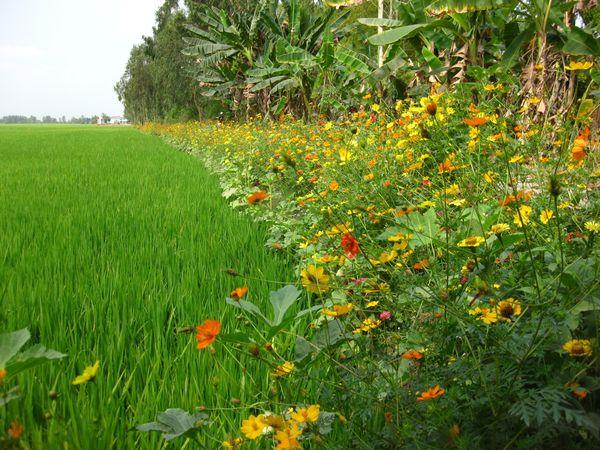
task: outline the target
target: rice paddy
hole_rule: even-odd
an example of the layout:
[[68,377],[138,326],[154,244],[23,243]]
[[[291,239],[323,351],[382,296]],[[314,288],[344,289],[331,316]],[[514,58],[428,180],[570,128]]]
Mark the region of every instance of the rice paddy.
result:
[[[249,299],[258,304],[267,303],[268,293],[277,283],[293,279],[289,262],[265,250],[266,230],[232,210],[221,196],[218,181],[193,157],[173,150],[156,137],[145,135],[129,127],[55,126],[0,126],[0,329],[6,332],[28,327],[33,341],[69,355],[61,360],[35,369],[18,378],[23,397],[0,410],[0,425],[5,431],[13,419],[21,421],[28,439],[20,442],[33,448],[158,448],[164,444],[160,436],[131,431],[135,425],[154,420],[156,413],[174,406],[191,412],[200,406],[223,408],[252,403],[249,392],[264,392],[269,383],[265,367],[249,360],[247,373],[242,373],[235,357],[219,358],[209,352],[196,352],[192,327],[208,317],[223,320],[226,295],[241,282],[249,287]],[[222,414],[211,426],[214,436],[239,429],[238,414]],[[76,387],[70,382],[97,359],[101,365],[95,382]],[[229,267],[250,277],[245,280],[233,278],[225,272]],[[236,321],[231,313],[223,322],[226,331]],[[206,440],[207,448],[219,447],[219,442]],[[181,440],[176,445],[190,446],[190,441]]]

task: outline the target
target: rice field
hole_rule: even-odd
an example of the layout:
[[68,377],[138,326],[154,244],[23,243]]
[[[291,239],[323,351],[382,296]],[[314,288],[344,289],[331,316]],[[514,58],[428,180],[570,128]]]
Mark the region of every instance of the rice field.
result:
[[[269,383],[265,367],[251,360],[243,363],[248,370],[243,374],[233,355],[197,351],[191,328],[206,318],[222,319],[226,331],[234,327],[235,314],[225,315],[225,296],[240,283],[249,286],[249,300],[262,305],[277,283],[293,280],[290,262],[265,250],[266,230],[230,209],[222,197],[217,182],[194,157],[175,151],[157,138],[128,127],[58,126],[0,126],[0,329],[4,332],[29,327],[33,341],[69,355],[65,358],[18,376],[23,397],[0,409],[0,427],[4,430],[17,418],[25,430],[20,444],[34,449],[159,448],[164,445],[160,436],[131,431],[135,425],[154,420],[156,413],[171,407],[192,411],[197,407],[228,408],[252,403],[250,392],[266,392]],[[211,435],[218,436],[239,428],[239,413],[221,414],[211,426]],[[100,367],[96,381],[75,388],[71,380],[99,359]],[[225,272],[229,267],[250,277],[245,280],[233,278]],[[206,435],[205,448],[218,448],[221,443]],[[173,448],[191,447],[191,441],[179,440]]]

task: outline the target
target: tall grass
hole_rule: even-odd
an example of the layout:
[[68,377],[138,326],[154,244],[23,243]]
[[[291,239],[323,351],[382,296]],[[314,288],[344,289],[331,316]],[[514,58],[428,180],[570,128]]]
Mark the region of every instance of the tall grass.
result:
[[[232,356],[222,357],[223,347],[216,346],[216,354],[195,351],[193,335],[175,331],[208,318],[223,320],[225,331],[233,328],[235,317],[225,315],[224,297],[237,285],[249,285],[249,299],[261,305],[274,285],[266,280],[283,281],[292,279],[289,262],[265,251],[265,230],[231,210],[221,196],[217,182],[194,157],[174,151],[158,139],[129,128],[97,128],[82,126],[8,126],[0,128],[0,327],[5,332],[29,326],[34,341],[68,354],[68,358],[25,374],[19,380],[24,396],[0,411],[0,430],[6,430],[9,422],[17,418],[25,427],[23,442],[34,448],[159,448],[159,437],[129,431],[134,425],[153,420],[156,413],[172,406],[192,411],[195,407],[228,408],[254,402],[249,393],[269,390],[266,368],[248,360],[244,374]],[[101,367],[96,381],[76,388],[70,384],[73,378],[98,358]],[[211,426],[213,436],[220,430],[238,430],[240,414],[223,415]],[[225,274],[227,267],[253,278],[244,281]],[[207,440],[206,447],[219,447],[217,441]]]

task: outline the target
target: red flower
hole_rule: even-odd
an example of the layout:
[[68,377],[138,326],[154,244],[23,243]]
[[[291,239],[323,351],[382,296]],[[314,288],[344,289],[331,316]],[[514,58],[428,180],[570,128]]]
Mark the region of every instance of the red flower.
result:
[[197,349],[203,349],[209,346],[216,338],[220,332],[221,326],[220,322],[215,320],[205,320],[202,325],[197,326]]
[[350,259],[354,258],[360,251],[359,245],[357,240],[349,233],[345,233],[341,240],[341,244],[345,252],[347,257]]

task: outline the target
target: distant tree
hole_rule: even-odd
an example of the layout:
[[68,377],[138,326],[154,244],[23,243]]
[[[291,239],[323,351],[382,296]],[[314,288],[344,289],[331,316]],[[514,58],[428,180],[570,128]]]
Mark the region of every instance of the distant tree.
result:
[[91,117],[90,123],[95,124],[99,123],[98,122],[99,117],[96,115],[95,115]]
[[106,124],[110,122],[110,115],[109,117],[106,113],[102,113],[102,123]]

